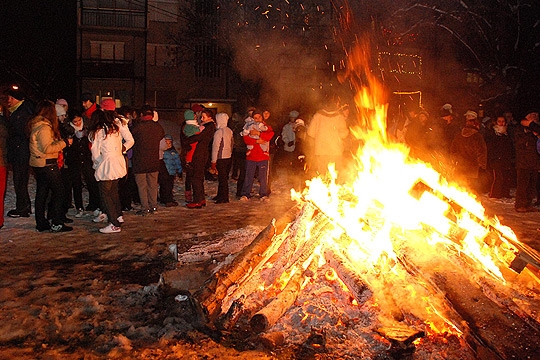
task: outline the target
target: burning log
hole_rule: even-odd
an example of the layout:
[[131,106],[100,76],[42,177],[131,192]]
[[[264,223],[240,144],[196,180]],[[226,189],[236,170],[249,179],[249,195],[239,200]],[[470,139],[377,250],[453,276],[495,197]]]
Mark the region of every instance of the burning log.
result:
[[225,297],[230,287],[247,274],[261,262],[263,253],[270,245],[275,234],[279,233],[295,219],[300,211],[301,207],[295,206],[281,218],[276,220],[274,224],[269,224],[255,239],[252,243],[239,253],[229,265],[222,268],[211,278],[207,282],[195,296],[199,300],[200,304],[207,312],[209,320],[213,322],[221,312],[221,302]]
[[291,278],[284,289],[280,292],[276,298],[252,317],[250,321],[250,325],[253,331],[257,333],[263,332],[275,324],[279,319],[289,308],[295,301],[300,290],[304,277],[303,273],[299,268]]
[[[316,223],[316,229],[321,230],[321,227],[327,226],[328,222],[318,221],[317,216],[313,220],[314,208],[310,206],[304,206],[295,222],[282,234],[274,236],[272,242],[261,256],[261,260],[256,267],[251,270],[251,273],[241,279],[230,288],[222,302],[222,308],[226,309],[234,301],[242,297],[246,298],[251,294],[267,284],[271,285],[284,273],[284,269],[288,269],[294,266],[300,266],[295,262],[291,262],[292,258],[296,259],[300,256],[300,264],[302,265],[312,253],[319,242],[318,238],[325,232],[316,232],[317,237],[310,242],[308,246],[302,247],[298,244],[306,241],[305,224],[311,221]],[[265,275],[263,280],[263,268]]]
[[355,298],[359,305],[364,304],[373,294],[365,283],[355,271],[355,270],[350,267],[347,259],[336,251],[332,250],[327,250],[324,255],[328,263],[336,272],[339,277],[351,292],[354,298]]
[[[528,263],[540,270],[540,255],[533,249],[509,236],[501,229],[490,221],[481,218],[467,209],[454,199],[420,180],[415,184],[411,190],[411,192],[416,198],[420,198],[421,194],[426,191],[432,193],[450,205],[450,206],[456,213],[467,212],[474,221],[490,230],[498,235],[500,239],[514,249],[515,257],[508,267],[518,273],[521,273]],[[450,213],[446,215],[450,220],[454,221]],[[453,237],[450,239],[456,241]]]
[[305,271],[297,268],[285,287],[271,302],[252,317],[250,321],[250,326],[254,332],[259,333],[264,331],[273,326],[295,301],[302,286],[305,280],[313,276],[319,260],[319,256],[314,256],[309,265]]

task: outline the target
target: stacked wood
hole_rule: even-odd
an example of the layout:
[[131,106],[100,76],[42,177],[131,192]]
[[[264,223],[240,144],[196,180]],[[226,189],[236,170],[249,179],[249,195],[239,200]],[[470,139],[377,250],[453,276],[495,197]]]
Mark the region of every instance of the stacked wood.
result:
[[[298,247],[299,238],[303,238],[305,227],[298,224],[306,224],[312,219],[314,212],[312,206],[304,206],[296,219],[283,233],[275,235],[271,243],[261,256],[261,261],[244,277],[236,282],[229,290],[222,302],[222,308],[226,309],[231,306],[232,302],[241,297],[247,297],[254,292],[259,290],[261,286],[273,286],[274,283],[289,266],[292,254]],[[271,262],[272,266],[268,268]]]
[[270,224],[256,237],[252,243],[241,251],[229,265],[224,267],[211,277],[199,291],[194,295],[199,302],[202,308],[206,309],[209,322],[213,322],[221,312],[221,302],[226,295],[230,287],[247,274],[260,263],[262,259],[262,255],[270,245],[275,234],[281,233],[298,215],[301,210],[301,206],[295,206],[281,218]]
[[297,298],[297,297],[302,285],[306,278],[312,276],[314,273],[313,269],[319,261],[319,257],[314,255],[310,265],[305,271],[302,269],[297,269],[288,282],[284,289],[266,306],[258,312],[251,318],[250,323],[251,328],[257,333],[263,332],[275,324],[281,317],[293,304]]
[[[432,263],[417,257],[411,257],[410,253],[408,258],[401,257],[401,262],[414,277],[421,277],[429,284],[431,289],[437,289],[444,295],[447,302],[452,308],[456,315],[464,320],[460,326],[464,332],[464,338],[480,359],[534,359],[540,352],[540,345],[537,340],[540,335],[540,331],[531,319],[518,315],[506,304],[502,301],[497,301],[494,289],[482,288],[467,271],[467,266],[457,264],[441,254],[430,260],[438,263],[435,269]],[[446,270],[442,273],[440,269]]]
[[[208,322],[220,329],[231,330],[240,318],[248,320],[253,333],[271,332],[259,335],[272,348],[284,342],[284,333],[272,332],[272,328],[295,303],[301,291],[318,272],[319,256],[323,256],[332,273],[339,278],[359,305],[366,304],[373,295],[371,287],[383,289],[375,301],[387,309],[379,310],[387,322],[378,331],[392,343],[396,352],[402,355],[414,350],[414,340],[428,333],[406,325],[408,319],[415,318],[421,319],[426,312],[433,310],[440,327],[430,321],[433,331],[438,334],[447,331],[453,336],[464,340],[480,358],[516,358],[524,354],[532,359],[540,349],[534,340],[539,334],[538,329],[530,326],[529,319],[521,319],[510,306],[503,309],[488,296],[484,295],[467,272],[468,265],[460,267],[440,254],[432,254],[439,264],[450,270],[449,274],[439,272],[431,266],[423,263],[421,258],[410,258],[403,253],[398,254],[394,265],[407,275],[394,284],[385,278],[383,273],[366,276],[356,269],[353,262],[343,250],[351,240],[344,228],[339,243],[344,244],[341,249],[325,246],[331,242],[326,237],[335,236],[335,227],[341,227],[311,203],[305,202],[265,228],[232,262],[216,272],[195,296],[206,313]],[[419,288],[429,307],[423,308],[424,312],[407,309],[408,305],[404,298],[394,297],[391,292],[415,283]],[[508,336],[518,328],[520,339],[499,340]],[[449,236],[456,242],[460,242],[463,235],[457,230]],[[532,258],[525,267],[531,268]],[[535,268],[533,274],[539,279],[538,273]]]
[[343,255],[336,251],[332,250],[325,251],[325,257],[329,265],[335,270],[339,277],[351,292],[354,298],[355,298],[359,305],[364,304],[373,294],[366,284],[360,277],[355,270],[350,267],[349,263]]

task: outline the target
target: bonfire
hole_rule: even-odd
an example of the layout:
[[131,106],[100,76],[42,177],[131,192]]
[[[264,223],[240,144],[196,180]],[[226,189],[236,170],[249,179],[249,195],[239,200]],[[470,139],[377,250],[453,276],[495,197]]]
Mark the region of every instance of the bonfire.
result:
[[[540,260],[537,253],[520,242],[510,228],[502,225],[497,218],[488,218],[479,200],[457,184],[449,182],[429,165],[411,158],[407,147],[388,138],[386,131],[386,105],[382,101],[383,88],[368,70],[366,48],[359,48],[349,54],[348,74],[350,78],[363,80],[355,100],[359,116],[358,125],[351,129],[361,145],[355,155],[356,165],[352,177],[348,174],[346,182],[338,181],[339,175],[331,165],[327,175],[311,179],[302,192],[290,191],[298,206],[267,227],[244,249],[215,267],[213,275],[192,297],[199,308],[204,326],[220,333],[223,340],[237,346],[264,344],[274,351],[280,348],[291,348],[297,358],[311,358],[331,354],[336,358],[376,358],[412,356],[416,358],[532,358],[538,354],[538,294],[536,290]],[[498,341],[512,332],[520,335],[510,342]]]

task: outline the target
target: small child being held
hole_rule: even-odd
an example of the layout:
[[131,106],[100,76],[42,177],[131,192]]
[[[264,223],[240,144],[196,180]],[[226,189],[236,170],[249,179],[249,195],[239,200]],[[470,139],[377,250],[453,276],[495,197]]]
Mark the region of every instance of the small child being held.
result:
[[[186,123],[183,129],[184,136],[190,137],[194,135],[199,134],[202,130],[198,123],[195,119],[195,113],[191,110],[186,110],[184,113],[184,118]],[[190,150],[186,154],[186,163],[191,163],[197,144],[196,142],[190,144],[191,146]]]
[[[248,136],[255,139],[259,139],[259,135],[250,135],[251,130],[256,130],[260,132],[268,131],[268,126],[262,122],[255,121],[252,117],[245,118],[245,123],[243,129],[240,134],[243,136],[249,135]],[[269,151],[269,143],[265,142],[260,144],[261,150],[267,155]],[[247,149],[246,156],[249,155],[254,146],[252,145],[246,145]]]

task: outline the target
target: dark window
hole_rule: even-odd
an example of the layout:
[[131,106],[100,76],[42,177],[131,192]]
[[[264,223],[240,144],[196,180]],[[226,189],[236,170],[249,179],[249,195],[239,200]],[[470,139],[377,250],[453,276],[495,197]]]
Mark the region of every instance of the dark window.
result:
[[196,46],[195,51],[195,73],[197,77],[214,78],[220,77],[220,66],[217,60],[219,55],[217,45],[213,44],[201,44]]
[[215,0],[199,0],[195,2],[195,6],[196,12],[200,14],[211,15],[215,15],[217,12],[218,7],[217,5],[217,1]]

